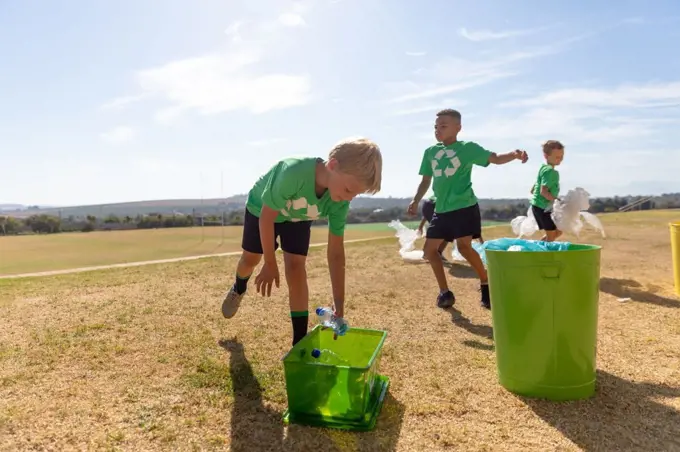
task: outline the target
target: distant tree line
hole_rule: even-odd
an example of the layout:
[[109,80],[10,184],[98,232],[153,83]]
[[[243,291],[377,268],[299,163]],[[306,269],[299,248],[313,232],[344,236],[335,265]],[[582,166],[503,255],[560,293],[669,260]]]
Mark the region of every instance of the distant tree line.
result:
[[[166,228],[200,226],[231,226],[243,224],[243,210],[239,209],[218,214],[202,215],[196,213],[190,214],[167,214],[156,213],[121,216],[111,214],[101,217],[90,215],[83,217],[70,216],[62,217],[51,214],[37,214],[22,218],[0,215],[0,235],[32,234],[48,234],[62,232],[82,232],[116,230]],[[347,220],[348,224],[367,223],[385,223],[397,219],[404,221],[418,219],[407,215],[405,206],[395,206],[387,209],[355,208],[350,210]],[[527,214],[528,202],[513,202],[493,204],[488,202],[482,204],[482,219],[488,221],[509,221],[517,216]],[[642,198],[637,197],[592,198],[589,211],[593,213],[615,212],[621,207]],[[680,194],[675,195],[664,195],[644,203],[635,209],[641,210],[680,208]],[[325,219],[314,222],[319,225],[328,224]]]

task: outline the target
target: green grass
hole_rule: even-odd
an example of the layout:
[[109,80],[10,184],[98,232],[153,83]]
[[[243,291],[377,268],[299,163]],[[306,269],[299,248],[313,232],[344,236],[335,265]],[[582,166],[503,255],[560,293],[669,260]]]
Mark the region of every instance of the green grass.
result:
[[[390,232],[394,230],[388,226],[388,223],[364,223],[362,224],[352,224],[347,226],[347,230],[360,231]],[[415,221],[405,221],[401,223],[410,229],[416,229],[420,223],[420,219]],[[490,221],[484,221],[482,226],[491,226],[495,225],[506,224],[506,223]]]
[[[64,233],[48,235],[0,236],[0,275],[7,275],[134,262],[240,251],[242,227],[231,226],[229,227],[204,227],[119,231],[100,231],[88,233]],[[358,229],[348,228],[346,235],[347,240],[367,238],[383,235],[384,230]],[[312,231],[311,243],[324,243],[327,239],[327,227],[315,227]]]
[[[132,450],[335,451],[374,451],[397,452],[457,450],[475,451],[678,450],[680,403],[680,299],[673,294],[668,224],[678,213],[602,215],[608,239],[586,231],[582,241],[602,246],[597,355],[597,394],[590,400],[562,403],[528,399],[511,394],[499,386],[491,314],[479,306],[479,284],[468,265],[455,263],[447,269],[447,279],[457,295],[456,307],[446,311],[436,308],[437,284],[429,265],[404,264],[394,238],[353,244],[347,246],[346,315],[352,327],[388,330],[378,371],[392,379],[376,428],[373,432],[357,433],[282,424],[281,416],[288,405],[282,360],[291,345],[290,309],[285,277],[269,299],[256,295],[253,285],[235,318],[224,319],[218,307],[231,282],[238,257],[231,257],[38,278],[0,280],[0,451],[47,450]],[[326,252],[317,248],[310,253],[307,267],[310,307],[331,303]],[[485,231],[488,240],[508,235],[508,226]],[[140,231],[136,247],[153,237]],[[177,241],[177,232],[166,232]]]

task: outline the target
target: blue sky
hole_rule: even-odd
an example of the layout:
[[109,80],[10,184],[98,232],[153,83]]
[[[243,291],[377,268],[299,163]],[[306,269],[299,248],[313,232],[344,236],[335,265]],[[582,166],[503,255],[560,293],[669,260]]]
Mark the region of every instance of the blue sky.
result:
[[0,0],[0,156],[3,163],[0,202],[65,205],[171,198],[215,197],[244,192],[276,159],[296,155],[325,155],[335,142],[346,136],[365,135],[379,142],[384,155],[383,196],[412,196],[419,181],[418,170],[423,150],[434,142],[432,126],[436,110],[452,107],[463,112],[463,138],[500,153],[523,147],[530,153],[530,163],[474,170],[473,183],[479,197],[526,197],[541,161],[540,142],[556,138],[566,143],[566,158],[561,170],[563,191],[580,185],[595,195],[679,191],[680,155],[680,1],[550,1],[489,1],[305,0],[297,2],[269,0],[164,0],[70,1]]

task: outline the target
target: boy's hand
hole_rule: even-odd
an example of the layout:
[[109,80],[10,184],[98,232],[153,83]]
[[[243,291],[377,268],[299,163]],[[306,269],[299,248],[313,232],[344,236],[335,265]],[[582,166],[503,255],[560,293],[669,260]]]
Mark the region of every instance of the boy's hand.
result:
[[521,161],[523,164],[527,162],[528,160],[528,155],[526,151],[522,150],[515,150],[514,153],[516,159]]
[[265,263],[257,276],[255,281],[256,283],[257,292],[269,297],[271,294],[273,282],[279,288],[279,273],[277,264],[274,262],[272,263]]
[[415,202],[415,200],[412,200],[409,205],[407,211],[407,213],[413,216],[414,216],[417,214],[418,208],[418,203]]
[[417,230],[418,235],[421,236],[423,235],[423,231],[424,232],[422,227],[419,227]]

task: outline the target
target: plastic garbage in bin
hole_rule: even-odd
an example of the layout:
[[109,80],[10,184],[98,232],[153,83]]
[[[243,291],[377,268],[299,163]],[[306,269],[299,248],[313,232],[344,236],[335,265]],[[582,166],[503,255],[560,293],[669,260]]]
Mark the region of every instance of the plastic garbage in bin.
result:
[[516,238],[500,238],[487,241],[482,244],[473,242],[473,247],[479,254],[485,266],[487,265],[486,250],[524,252],[564,251],[569,249],[571,243],[567,242],[549,242]]

